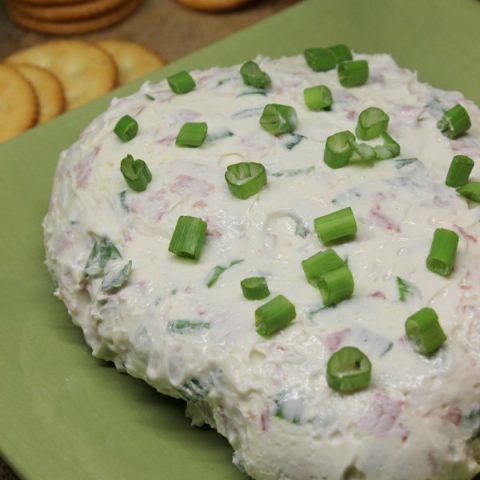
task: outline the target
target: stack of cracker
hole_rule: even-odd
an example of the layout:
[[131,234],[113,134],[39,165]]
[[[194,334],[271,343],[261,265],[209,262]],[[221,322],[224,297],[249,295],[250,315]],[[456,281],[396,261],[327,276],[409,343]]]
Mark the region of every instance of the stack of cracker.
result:
[[22,27],[27,29],[46,34],[67,36],[87,33],[107,28],[125,19],[137,9],[142,0],[7,0],[7,10],[12,20]]
[[9,139],[38,124],[44,123],[65,111],[70,110],[108,92],[117,86],[125,84],[163,66],[165,61],[152,50],[140,44],[126,41],[110,39],[96,43],[79,40],[57,40],[37,45],[17,52],[4,59],[0,66],[0,143]]

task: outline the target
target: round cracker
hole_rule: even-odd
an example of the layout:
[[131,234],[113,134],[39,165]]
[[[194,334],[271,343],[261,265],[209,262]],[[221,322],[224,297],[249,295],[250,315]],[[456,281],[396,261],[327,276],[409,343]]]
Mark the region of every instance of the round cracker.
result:
[[7,4],[7,9],[11,19],[21,27],[27,29],[37,32],[46,34],[63,36],[68,35],[78,35],[104,29],[116,24],[120,22],[132,14],[140,5],[143,0],[125,0],[120,6],[100,16],[81,20],[62,23],[36,19],[25,14],[14,5],[13,2]]
[[7,0],[8,8],[14,8],[23,14],[38,20],[43,20],[55,22],[68,22],[88,19],[105,14],[115,8],[121,7],[127,0],[90,0],[82,3],[53,5],[37,5],[18,0]]
[[153,50],[141,44],[133,42],[113,39],[106,39],[95,42],[101,47],[105,49],[112,57],[117,65],[119,76],[119,84],[126,84],[155,70],[165,65],[166,62]]
[[244,6],[247,4],[252,2],[252,0],[176,0],[181,4],[192,9],[211,12],[215,12],[233,10]]
[[29,81],[13,68],[4,64],[0,64],[0,143],[12,138],[36,124],[38,112],[37,99],[34,91]]
[[19,63],[14,66],[31,84],[37,96],[39,112],[38,117],[38,124],[44,123],[62,113],[65,109],[65,97],[62,84],[54,74],[44,68],[37,66],[24,63]]
[[37,45],[17,52],[6,58],[6,62],[21,63],[30,63],[51,70],[58,78],[63,86],[66,98],[66,109],[70,110],[108,92],[117,85],[117,70],[114,61],[104,50],[90,42],[78,40],[58,40]]

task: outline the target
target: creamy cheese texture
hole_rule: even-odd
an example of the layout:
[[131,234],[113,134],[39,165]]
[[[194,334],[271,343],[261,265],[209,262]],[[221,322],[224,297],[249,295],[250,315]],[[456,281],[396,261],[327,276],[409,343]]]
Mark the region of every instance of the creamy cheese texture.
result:
[[[109,109],[90,124],[75,144],[61,154],[44,228],[48,267],[58,284],[57,292],[96,356],[114,362],[116,367],[148,382],[161,393],[185,400],[194,425],[209,424],[228,439],[234,450],[233,462],[256,480],[470,480],[480,469],[480,210],[443,183],[453,154],[465,154],[480,162],[480,111],[458,92],[444,92],[418,82],[415,73],[401,68],[387,55],[356,55],[369,61],[370,78],[364,86],[348,89],[341,87],[335,70],[318,74],[310,70],[301,56],[277,59],[257,58],[258,64],[272,77],[272,87],[265,92],[244,85],[237,66],[191,72],[198,86],[187,95],[175,95],[165,82],[144,85],[136,94],[113,101]],[[314,218],[350,206],[359,225],[356,238],[332,247],[347,262],[355,281],[354,296],[332,308],[323,308],[320,292],[307,282],[300,262],[324,248],[313,227]],[[354,130],[359,113],[370,105],[383,109],[390,117],[389,133],[401,144],[401,154],[395,159],[332,170],[322,161],[326,137],[341,130]],[[367,389],[351,394],[340,394],[327,387],[325,366],[332,353],[344,346],[358,346],[372,361],[372,382]],[[405,336],[405,319],[426,305],[435,309],[448,340],[431,358],[418,354]],[[205,247],[198,262],[176,257],[167,249],[179,215],[192,215],[206,220],[208,228]],[[261,162],[267,170],[268,185],[246,201],[231,196],[224,178],[226,166],[243,161]],[[255,329],[254,309],[281,293],[296,306],[297,316],[291,325],[270,338],[260,338]],[[94,243],[106,238],[120,253],[106,263],[104,277],[113,278],[131,260],[132,272],[125,286],[113,294],[102,291],[103,276],[85,281],[84,270]],[[456,230],[460,238],[454,272],[446,279],[427,270],[425,263],[436,227]],[[295,133],[274,137],[259,126],[259,117],[267,103],[287,104],[297,109],[298,125]],[[469,112],[473,125],[467,135],[450,141],[435,127],[443,111],[460,102]],[[142,193],[129,189],[120,171],[120,162],[128,153],[147,162],[154,179]],[[201,148],[181,148],[174,144],[179,129],[187,121],[208,123],[208,136]],[[324,83],[333,91],[333,109],[325,112],[310,112],[304,104],[303,88]],[[239,281],[250,276],[265,276],[272,295],[264,301],[249,301],[243,297]],[[123,144],[112,131],[117,121],[127,113],[137,120],[140,133],[131,141]],[[227,267],[210,288],[206,286],[216,266]],[[407,297],[401,302],[397,277],[408,285]]]

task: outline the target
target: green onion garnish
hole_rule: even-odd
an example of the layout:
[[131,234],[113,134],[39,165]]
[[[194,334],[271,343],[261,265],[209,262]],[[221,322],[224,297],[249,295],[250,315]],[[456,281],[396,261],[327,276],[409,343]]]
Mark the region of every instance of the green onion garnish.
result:
[[152,175],[147,165],[144,161],[139,159],[135,160],[131,154],[122,159],[120,169],[124,177],[126,182],[131,189],[138,192],[144,191],[152,180]]
[[267,177],[265,168],[262,164],[253,162],[240,162],[240,163],[229,165],[225,174],[225,178],[230,192],[236,197],[242,199],[246,199],[259,192],[267,183]]
[[356,61],[348,61],[340,63],[337,68],[338,76],[340,83],[343,87],[349,88],[362,85],[368,80],[369,74],[369,66],[367,60],[358,60]]
[[205,284],[209,289],[216,283],[219,278],[225,271],[234,266],[238,264],[243,262],[243,259],[232,260],[228,265],[218,265],[213,268],[207,275]]
[[206,222],[199,218],[190,216],[179,216],[176,226],[169,245],[168,250],[178,256],[191,259],[198,259],[204,246],[207,228]]
[[304,100],[306,105],[309,110],[317,111],[324,110],[329,110],[332,105],[332,95],[330,90],[327,86],[323,85],[319,85],[304,89]]
[[262,71],[257,63],[252,61],[248,61],[243,64],[240,70],[241,75],[245,84],[251,86],[262,89],[267,89],[271,84],[271,78],[266,72]]
[[461,187],[465,185],[468,181],[471,172],[474,166],[474,161],[470,157],[463,155],[455,155],[452,160],[449,168],[445,182],[447,186],[454,187]]
[[283,295],[279,295],[255,310],[256,331],[260,335],[264,337],[270,336],[287,326],[296,316],[295,306]]
[[459,238],[457,233],[451,230],[439,228],[435,230],[431,247],[430,252],[426,260],[427,268],[434,273],[447,277],[449,276],[454,266],[456,255]]
[[200,147],[203,143],[206,137],[208,129],[206,122],[186,122],[181,128],[176,138],[176,145],[183,147]]
[[318,285],[322,276],[330,271],[344,267],[345,263],[332,248],[316,253],[302,262],[302,267],[308,282],[314,287],[318,287]]
[[181,319],[177,320],[169,320],[167,326],[167,331],[180,334],[191,333],[201,330],[208,330],[210,327],[210,323],[200,320],[194,320]]
[[126,284],[131,273],[132,267],[132,261],[130,261],[126,264],[125,264],[121,270],[112,274],[107,274],[104,278],[101,285],[101,290],[105,292],[110,294],[115,293],[121,289]]
[[173,92],[177,94],[183,94],[187,93],[191,91],[195,88],[196,84],[194,80],[190,74],[186,71],[182,71],[171,76],[167,77],[168,84]]
[[263,299],[269,296],[270,292],[265,277],[250,277],[243,279],[240,283],[241,287],[244,297],[249,300],[258,300]]
[[468,199],[478,203],[479,201],[480,203],[480,182],[470,182],[465,185],[458,188],[457,187],[457,192],[461,195]]
[[114,132],[118,137],[118,138],[124,142],[127,142],[133,139],[137,135],[138,131],[138,124],[136,120],[129,115],[125,115],[118,121],[114,128]]
[[371,161],[376,159],[376,155],[374,147],[371,146],[365,143],[358,143],[354,141],[351,144],[353,153],[350,159],[352,161]]
[[400,145],[386,132],[382,132],[381,136],[383,140],[383,145],[378,145],[374,147],[375,154],[376,160],[384,160],[396,157],[400,154]]
[[297,115],[294,108],[286,105],[276,104],[267,104],[264,108],[260,121],[260,125],[268,132],[276,136],[287,133],[292,133],[295,129],[297,125]]
[[327,272],[320,277],[318,285],[322,298],[323,302],[325,306],[330,306],[338,304],[338,303],[351,297],[354,290],[354,282],[352,274],[348,266],[344,265],[345,266]]
[[352,146],[355,142],[355,136],[349,131],[342,131],[332,135],[327,138],[324,154],[324,161],[330,168],[341,168],[348,164],[353,154],[353,148]]
[[418,311],[412,315],[406,320],[405,325],[406,335],[416,346],[419,352],[425,355],[431,355],[441,347],[445,342],[447,338],[438,320],[438,317],[435,311],[431,308],[426,307]]
[[361,112],[358,119],[356,129],[356,136],[362,140],[370,140],[379,137],[382,133],[387,131],[389,120],[389,116],[381,109],[377,107],[369,107]]
[[352,53],[349,47],[344,44],[339,44],[328,47],[328,50],[332,51],[336,57],[337,63],[340,63],[346,61],[350,61],[354,58],[353,57]]
[[348,207],[314,219],[314,226],[317,233],[323,243],[328,243],[336,240],[348,238],[354,236],[357,230],[357,227],[352,208]]
[[103,275],[106,266],[109,261],[121,258],[121,255],[117,247],[108,238],[104,237],[98,240],[95,240],[86,263],[83,274],[85,279],[89,280]]
[[369,359],[362,351],[355,347],[347,346],[339,350],[332,355],[327,364],[327,384],[334,390],[343,393],[350,393],[368,387],[371,380],[371,371],[372,367]]
[[310,68],[314,71],[327,71],[335,68],[337,64],[337,59],[335,54],[332,50],[324,48],[309,48],[304,51],[304,56],[307,63]]
[[407,299],[407,298],[410,293],[410,284],[399,276],[397,276],[396,279],[399,295],[399,300],[404,303]]
[[471,126],[471,122],[468,113],[462,105],[458,104],[442,114],[442,118],[438,121],[437,126],[444,135],[452,139],[454,139],[465,133]]

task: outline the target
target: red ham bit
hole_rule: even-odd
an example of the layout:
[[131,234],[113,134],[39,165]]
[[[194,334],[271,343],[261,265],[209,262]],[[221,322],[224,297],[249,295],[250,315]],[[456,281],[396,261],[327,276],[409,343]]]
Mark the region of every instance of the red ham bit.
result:
[[346,336],[351,333],[351,328],[346,328],[346,329],[331,333],[323,339],[323,343],[325,344],[329,351],[333,353],[339,349],[343,342]]
[[373,298],[377,298],[380,299],[385,300],[386,298],[385,294],[384,294],[380,291],[376,291],[369,295],[369,296]]
[[457,407],[453,406],[449,406],[446,411],[442,416],[442,418],[449,421],[458,426],[460,424],[462,417],[462,411]]
[[207,207],[207,203],[203,200],[198,200],[193,204],[193,208],[197,208],[202,209],[206,207]]
[[377,225],[387,230],[396,232],[396,233],[400,232],[400,228],[398,224],[397,224],[382,212],[381,213],[381,208],[378,204],[369,211],[374,220]]
[[477,239],[474,235],[470,234],[464,229],[460,226],[456,224],[453,224],[454,228],[468,241],[472,241],[473,243],[477,243]]
[[175,194],[184,195],[188,193],[195,195],[195,196],[206,197],[212,193],[214,189],[213,185],[201,179],[196,178],[189,175],[182,174],[177,176],[170,188],[170,191]]
[[265,432],[268,430],[269,426],[269,412],[267,411],[264,412],[263,411],[260,417],[261,429],[264,433]]
[[395,400],[386,395],[385,393],[379,391],[374,394],[371,403],[365,416],[361,419],[360,424],[364,429],[371,433],[381,436],[385,435],[392,428],[400,414],[404,404],[404,402],[399,400]]
[[79,162],[75,165],[74,170],[75,175],[76,179],[76,184],[77,188],[84,188],[88,185],[92,171],[92,167],[93,161],[98,155],[100,151],[100,147],[96,146],[92,151],[92,152],[85,157]]

